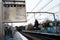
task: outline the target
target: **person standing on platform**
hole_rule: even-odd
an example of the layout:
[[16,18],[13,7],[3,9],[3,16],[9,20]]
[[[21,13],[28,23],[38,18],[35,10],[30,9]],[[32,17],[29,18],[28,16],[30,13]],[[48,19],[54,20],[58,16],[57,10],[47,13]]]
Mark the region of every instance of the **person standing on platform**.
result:
[[6,27],[5,30],[5,40],[8,40],[12,38],[12,31],[10,27]]

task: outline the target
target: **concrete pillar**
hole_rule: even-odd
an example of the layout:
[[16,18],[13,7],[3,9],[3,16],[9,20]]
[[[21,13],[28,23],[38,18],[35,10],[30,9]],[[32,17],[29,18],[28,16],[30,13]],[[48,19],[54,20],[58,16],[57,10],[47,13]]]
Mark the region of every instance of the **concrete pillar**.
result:
[[3,40],[3,36],[2,29],[2,0],[0,0],[0,40]]

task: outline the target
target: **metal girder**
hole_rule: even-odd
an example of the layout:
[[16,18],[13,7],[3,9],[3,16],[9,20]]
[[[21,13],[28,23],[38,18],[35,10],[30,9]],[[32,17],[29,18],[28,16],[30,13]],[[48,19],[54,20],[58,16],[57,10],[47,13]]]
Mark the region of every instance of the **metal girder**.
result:
[[53,14],[55,13],[49,12],[26,12],[29,13],[44,13]]

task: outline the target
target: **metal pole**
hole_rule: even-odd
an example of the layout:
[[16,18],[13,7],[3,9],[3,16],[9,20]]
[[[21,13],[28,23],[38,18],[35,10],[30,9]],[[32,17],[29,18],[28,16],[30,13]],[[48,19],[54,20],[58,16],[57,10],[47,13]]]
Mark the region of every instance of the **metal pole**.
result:
[[3,30],[2,23],[2,8],[3,4],[2,6],[2,0],[0,0],[0,40],[3,40],[4,39],[3,35],[3,31],[2,33]]
[[56,31],[55,31],[57,34],[57,28],[56,23],[55,14],[53,14],[55,26],[54,24],[55,28],[56,26]]
[[55,26],[56,26],[56,23],[55,14],[53,14]]
[[35,18],[35,12],[34,14],[34,20]]

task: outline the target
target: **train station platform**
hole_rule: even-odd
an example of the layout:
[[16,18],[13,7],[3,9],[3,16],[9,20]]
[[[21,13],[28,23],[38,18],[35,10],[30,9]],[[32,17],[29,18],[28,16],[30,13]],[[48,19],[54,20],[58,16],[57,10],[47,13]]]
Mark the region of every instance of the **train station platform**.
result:
[[42,34],[49,35],[60,36],[60,33],[54,33],[42,32],[35,30],[37,31],[30,30],[32,31],[27,30],[23,30],[23,32],[31,33]]
[[6,36],[6,40],[29,40],[19,32],[18,31],[14,32],[13,37],[12,39],[10,36]]
[[20,33],[20,32],[16,31],[13,37],[13,40],[29,40],[24,36]]

